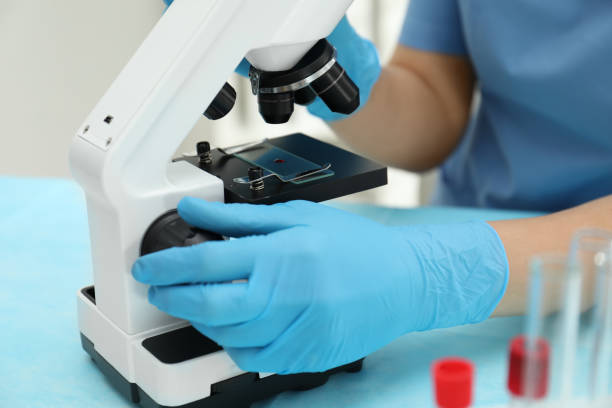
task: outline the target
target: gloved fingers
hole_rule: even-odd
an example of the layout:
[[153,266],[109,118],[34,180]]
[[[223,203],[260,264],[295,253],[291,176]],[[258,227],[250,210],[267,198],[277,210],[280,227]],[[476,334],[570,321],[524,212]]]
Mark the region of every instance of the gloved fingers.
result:
[[[372,42],[363,38],[350,23],[348,19],[345,15],[336,28],[328,38],[329,41],[332,45],[337,44],[342,44],[338,48],[338,61],[343,65],[347,63],[347,58],[357,55],[360,58],[369,63],[374,63],[374,65],[379,65],[378,54],[376,48]],[[352,75],[357,75],[354,71]],[[344,66],[345,70],[348,67]],[[354,41],[358,39],[361,41]]]
[[264,347],[270,344],[282,334],[300,314],[302,307],[289,307],[277,308],[273,311],[269,313],[270,305],[261,315],[252,320],[238,324],[226,326],[210,326],[194,323],[194,327],[202,333],[223,347],[240,348],[253,348]]
[[338,41],[343,41],[356,35],[357,34],[354,28],[350,23],[346,15],[340,20],[340,21],[332,33],[327,38],[329,42],[333,45]]
[[226,204],[218,202],[208,202],[197,198],[186,197],[178,204],[178,211],[181,217],[188,223],[194,226],[226,236],[237,237],[267,234],[292,227],[299,221],[299,212],[287,204],[265,205],[235,204]]
[[246,58],[244,58],[235,70],[235,72],[244,77],[249,77],[249,73],[251,65],[250,64]]
[[[225,347],[226,351],[242,370],[250,372],[266,372],[282,374],[290,374],[305,371],[318,371],[324,363],[315,351],[317,347],[317,339],[312,339],[318,335],[312,321],[312,317],[309,312],[310,308],[302,308],[288,324],[286,328],[268,344],[262,347]],[[306,362],[304,358],[311,360]]]
[[210,283],[229,282],[237,280],[248,279],[252,271],[258,256],[266,252],[270,246],[265,236],[255,236],[225,241],[213,241],[189,247],[173,248],[143,256],[136,261],[132,269],[132,273],[135,279],[142,283],[157,286],[163,286],[190,283]]
[[268,301],[266,295],[262,293],[249,296],[248,283],[227,283],[225,284],[204,284],[158,287],[154,286],[149,289],[149,301],[162,311],[176,317],[195,322],[212,327],[222,325],[233,325],[248,321],[253,319],[263,312]]

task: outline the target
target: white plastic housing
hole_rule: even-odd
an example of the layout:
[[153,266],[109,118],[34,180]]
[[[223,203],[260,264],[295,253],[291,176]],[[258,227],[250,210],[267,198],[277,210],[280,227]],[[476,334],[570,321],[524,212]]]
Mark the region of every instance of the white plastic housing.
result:
[[223,201],[223,186],[220,180],[185,163],[170,163],[171,156],[207,108],[245,54],[258,68],[270,71],[287,69],[294,65],[318,39],[327,37],[341,18],[353,0],[176,0],[162,18],[78,131],[70,153],[71,166],[74,177],[85,190],[91,234],[95,287],[98,308],[111,323],[129,335],[148,331],[176,322],[172,318],[158,311],[147,302],[145,286],[135,282],[130,273],[132,264],[138,258],[141,239],[152,221],[167,210],[174,208],[182,197],[188,195],[219,201]]
[[115,368],[128,382],[136,384],[161,406],[180,406],[206,398],[210,395],[212,385],[244,373],[236,365],[225,351],[219,351],[178,364],[164,364],[143,347],[142,343],[145,339],[186,326],[186,322],[178,322],[134,335],[129,335],[115,325],[99,311],[97,307],[79,292],[77,303],[78,307],[79,329],[94,344],[96,352]]

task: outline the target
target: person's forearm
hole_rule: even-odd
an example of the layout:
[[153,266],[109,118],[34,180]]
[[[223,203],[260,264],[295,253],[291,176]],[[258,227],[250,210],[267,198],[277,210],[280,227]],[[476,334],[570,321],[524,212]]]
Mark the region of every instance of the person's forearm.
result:
[[567,253],[572,236],[577,229],[593,227],[612,230],[612,195],[581,206],[553,214],[535,218],[501,221],[490,223],[497,232],[503,243],[507,253],[510,270],[510,275],[507,290],[502,300],[495,311],[493,316],[504,316],[520,314],[525,312],[529,277],[529,263],[532,256],[542,253]]
[[407,56],[403,62],[393,62],[384,68],[379,79],[372,90],[370,98],[362,110],[350,118],[332,123],[331,127],[339,136],[357,150],[386,164],[414,171],[422,171],[437,166],[451,153],[459,141],[468,120],[473,83],[473,76],[470,65],[462,58],[438,55],[410,50],[405,52]]

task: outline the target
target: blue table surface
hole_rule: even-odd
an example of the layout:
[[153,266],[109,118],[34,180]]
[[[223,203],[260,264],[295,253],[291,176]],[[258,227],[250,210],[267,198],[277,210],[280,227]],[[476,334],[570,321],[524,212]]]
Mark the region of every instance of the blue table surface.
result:
[[[92,282],[88,229],[83,193],[74,182],[60,179],[31,179],[0,177],[0,319],[2,330],[0,337],[0,407],[135,407],[113,390],[80,346],[76,312],[76,291]],[[522,330],[523,318],[498,318],[476,325],[406,335],[368,357],[361,373],[335,375],[325,386],[306,392],[288,392],[256,405],[259,407],[433,407],[429,370],[431,362],[437,358],[450,355],[464,356],[473,360],[477,367],[476,406],[505,403],[506,351],[508,340]],[[431,207],[418,209],[402,210],[360,205],[349,205],[336,202],[332,204],[361,214],[387,224],[438,223],[480,219],[490,220],[523,217],[533,214],[517,212]]]

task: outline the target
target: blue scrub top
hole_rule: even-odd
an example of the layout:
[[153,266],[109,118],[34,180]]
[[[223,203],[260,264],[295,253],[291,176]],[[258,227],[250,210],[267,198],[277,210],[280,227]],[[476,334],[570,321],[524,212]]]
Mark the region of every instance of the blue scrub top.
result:
[[549,211],[564,209],[612,193],[612,0],[519,0],[505,1],[483,0],[411,0],[400,41],[404,45],[423,50],[469,57],[476,73],[482,96],[482,102],[472,120],[460,145],[442,167],[439,187],[434,199],[437,204]]

